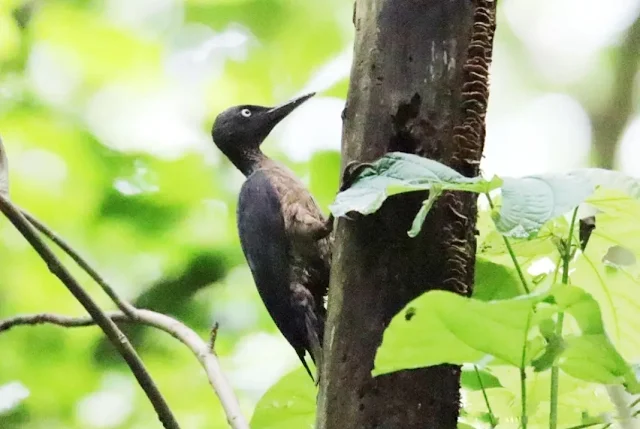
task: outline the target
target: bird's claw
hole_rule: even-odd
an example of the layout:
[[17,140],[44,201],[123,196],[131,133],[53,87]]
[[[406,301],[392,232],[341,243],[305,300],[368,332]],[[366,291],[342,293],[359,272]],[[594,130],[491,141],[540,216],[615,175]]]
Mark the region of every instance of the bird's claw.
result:
[[351,187],[359,175],[364,169],[372,166],[372,163],[364,163],[357,161],[350,161],[346,166],[343,172],[342,177],[342,183],[340,187],[340,192],[341,192]]

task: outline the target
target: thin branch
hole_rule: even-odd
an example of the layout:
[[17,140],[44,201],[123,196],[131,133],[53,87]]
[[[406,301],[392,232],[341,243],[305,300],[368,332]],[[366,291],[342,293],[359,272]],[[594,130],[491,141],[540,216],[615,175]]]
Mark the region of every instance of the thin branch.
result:
[[207,345],[207,349],[212,353],[215,353],[215,344],[217,337],[219,327],[219,323],[215,322],[211,329],[209,341]]
[[[205,371],[209,382],[215,391],[220,400],[227,417],[230,426],[234,429],[249,429],[249,428],[236,397],[221,369],[217,357],[209,350],[209,345],[191,329],[177,320],[163,314],[148,310],[140,309],[134,309],[134,319],[121,312],[107,312],[106,314],[112,321],[120,323],[138,323],[150,326],[168,333],[188,347],[196,357]],[[95,325],[95,321],[88,317],[73,317],[44,313],[45,314],[22,315],[0,321],[0,333],[16,326],[27,325],[52,324],[67,327],[82,327]]]
[[25,210],[21,209],[22,215],[39,231],[59,247],[66,253],[98,284],[117,306],[122,312],[134,318],[135,307],[133,305],[119,297],[115,290],[109,285],[95,269],[90,266],[88,262],[63,239],[58,234]]
[[124,359],[148,397],[164,427],[168,429],[179,429],[179,426],[165,400],[146,369],[143,363],[125,336],[110,318],[106,316],[93,300],[66,269],[49,248],[40,238],[35,230],[14,205],[4,196],[0,194],[0,210],[18,230],[38,253],[46,263],[50,271],[63,282],[68,289],[92,317]]

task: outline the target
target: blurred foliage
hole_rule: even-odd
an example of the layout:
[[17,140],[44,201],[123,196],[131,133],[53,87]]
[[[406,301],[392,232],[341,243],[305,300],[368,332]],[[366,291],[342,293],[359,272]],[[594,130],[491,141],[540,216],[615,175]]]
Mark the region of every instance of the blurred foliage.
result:
[[[314,71],[350,45],[350,6],[341,1],[317,2],[274,0],[244,1],[40,1],[0,0],[0,129],[9,157],[13,201],[43,220],[85,255],[122,295],[138,305],[175,315],[206,336],[214,320],[221,322],[216,348],[249,417],[261,393],[281,374],[298,365],[296,357],[261,305],[240,251],[235,224],[236,197],[241,182],[239,174],[216,153],[208,133],[214,115],[239,100],[262,103],[279,103],[301,89]],[[142,428],[159,427],[154,412],[130,373],[96,328],[66,329],[46,326],[14,329],[0,335],[0,428]],[[180,93],[189,78],[171,73],[167,64],[185,49],[201,47],[187,36],[187,47],[179,40],[195,27],[213,40],[228,28],[240,28],[249,39],[246,56],[234,56],[242,47],[209,51],[203,74],[211,73],[183,96],[192,96],[195,111],[188,124],[198,138],[178,140],[172,156],[157,156],[152,140],[129,146],[114,146],[111,131],[123,127],[119,110],[99,95],[115,86],[124,90],[125,101],[169,90]],[[220,406],[194,356],[168,335],[136,327],[125,328],[184,428],[222,428],[227,426]],[[0,319],[21,313],[49,311],[78,316],[83,311],[7,221],[0,222]],[[337,188],[339,154],[325,150],[308,162],[292,163],[268,141],[265,149],[309,181],[325,210]],[[113,304],[64,256],[62,260],[106,309]],[[261,359],[260,347],[277,348],[262,375],[250,383],[252,362]],[[148,130],[127,129],[133,141]],[[106,110],[97,121],[91,118],[97,106]],[[163,132],[163,117],[149,123]],[[267,332],[272,340],[261,342],[259,332]]]
[[[249,417],[266,388],[300,363],[261,305],[239,247],[235,224],[235,207],[241,176],[214,148],[208,133],[214,116],[227,106],[240,103],[275,104],[317,84],[326,100],[345,99],[353,33],[352,0],[0,0],[0,130],[9,156],[12,199],[60,233],[94,264],[122,295],[139,305],[175,315],[206,336],[214,320],[221,323],[215,347]],[[16,328],[0,335],[0,429],[113,428],[121,429],[159,427],[153,410],[127,370],[96,328],[67,330],[47,327]],[[635,67],[622,49],[610,42],[578,50],[566,43],[553,43],[576,55],[594,51],[597,58],[586,66],[569,55],[556,55],[581,71],[571,80],[540,52],[554,51],[542,42],[537,53],[533,48],[535,25],[516,26],[518,16],[529,18],[533,0],[502,1],[493,73],[491,106],[495,128],[508,132],[489,132],[488,154],[520,169],[523,159],[558,165],[580,158],[581,150],[545,151],[544,146],[581,143],[574,115],[545,126],[542,113],[572,106],[565,101],[575,99],[588,116],[606,116],[603,109],[625,117],[636,108],[620,113],[612,82],[620,81],[616,66]],[[135,327],[127,330],[184,428],[223,428],[227,426],[220,406],[192,354],[165,334]],[[83,311],[8,222],[0,220],[0,319],[21,313],[50,311],[73,315]],[[323,209],[327,211],[338,187],[339,154],[334,150],[311,150],[308,159],[290,159],[287,149],[276,145],[273,136],[265,144],[266,152],[287,164],[308,183]],[[109,300],[65,256],[62,260],[105,308],[112,308]],[[272,419],[267,395],[256,419]],[[535,133],[521,133],[524,118],[535,123]],[[542,99],[545,109],[522,109]],[[576,31],[568,22],[563,41]],[[566,93],[566,97],[544,97],[545,93]],[[513,163],[511,147],[522,162]],[[518,378],[511,376],[499,379],[505,384]],[[323,123],[328,117],[313,118],[310,122]],[[294,373],[287,382],[302,381]],[[613,138],[600,144],[614,147]]]

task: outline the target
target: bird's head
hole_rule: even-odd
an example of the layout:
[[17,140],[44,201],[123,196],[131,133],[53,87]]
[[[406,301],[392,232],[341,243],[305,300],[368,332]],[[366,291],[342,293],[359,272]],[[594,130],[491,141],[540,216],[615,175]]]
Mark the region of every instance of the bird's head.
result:
[[234,158],[241,157],[257,149],[276,125],[295,109],[316,93],[311,93],[296,98],[276,107],[268,107],[253,105],[242,105],[230,107],[222,112],[216,117],[212,129],[212,137],[217,147],[229,158],[234,162]]

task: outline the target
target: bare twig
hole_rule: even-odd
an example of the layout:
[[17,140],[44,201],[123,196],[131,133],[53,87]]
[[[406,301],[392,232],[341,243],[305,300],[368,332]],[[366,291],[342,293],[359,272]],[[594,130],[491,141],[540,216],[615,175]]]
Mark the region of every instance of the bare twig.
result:
[[92,268],[88,262],[63,239],[54,231],[49,228],[36,218],[25,210],[21,209],[22,214],[34,227],[58,246],[72,258],[106,293],[122,312],[134,318],[135,307],[118,296],[114,289],[106,282],[96,270]]
[[37,252],[46,263],[50,271],[59,278],[95,321],[124,359],[148,397],[165,429],[178,429],[179,426],[168,405],[149,374],[141,360],[125,336],[110,318],[106,316],[98,306],[61,263],[49,248],[40,238],[37,233],[20,212],[4,195],[0,194],[0,209]]
[[215,322],[211,329],[210,334],[209,341],[207,345],[208,350],[212,353],[215,353],[215,344],[217,337],[219,327],[219,323]]
[[[150,326],[168,333],[188,347],[196,357],[205,371],[209,382],[215,391],[220,400],[227,417],[230,426],[234,429],[249,429],[248,425],[233,391],[221,370],[217,357],[209,349],[209,345],[192,330],[177,320],[163,314],[148,310],[140,309],[134,309],[134,319],[121,312],[107,312],[106,314],[112,321],[122,323],[138,323]],[[81,327],[95,325],[95,321],[88,317],[69,317],[60,315],[43,313],[45,314],[21,315],[0,322],[0,332],[22,325],[53,324],[65,327]]]

